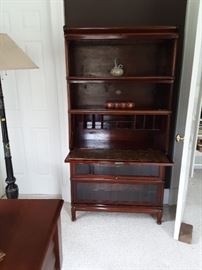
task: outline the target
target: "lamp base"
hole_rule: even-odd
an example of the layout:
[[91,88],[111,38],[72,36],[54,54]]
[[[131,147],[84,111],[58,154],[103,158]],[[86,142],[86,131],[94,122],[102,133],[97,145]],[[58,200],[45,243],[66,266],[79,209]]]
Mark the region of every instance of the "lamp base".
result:
[[6,187],[5,191],[6,193],[6,197],[9,199],[18,199],[19,194],[19,190],[17,185],[14,183],[10,184],[9,183]]
[[1,80],[1,76],[0,78],[0,120],[1,124],[2,136],[4,152],[5,161],[7,178],[6,179],[7,186],[6,187],[5,192],[8,199],[16,199],[18,198],[18,194],[19,192],[18,187],[15,183],[16,179],[14,176],[10,150],[9,140],[7,127],[6,116],[5,111],[3,94]]

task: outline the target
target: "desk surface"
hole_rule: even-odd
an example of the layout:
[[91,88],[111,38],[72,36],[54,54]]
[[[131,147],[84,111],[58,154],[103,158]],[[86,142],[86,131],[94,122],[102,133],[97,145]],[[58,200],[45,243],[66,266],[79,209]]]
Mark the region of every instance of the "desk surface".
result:
[[48,248],[49,242],[55,230],[62,206],[63,202],[62,200],[0,200],[0,249],[6,253],[6,256],[2,262],[0,262],[0,269],[28,269],[30,270],[41,269],[46,252]]

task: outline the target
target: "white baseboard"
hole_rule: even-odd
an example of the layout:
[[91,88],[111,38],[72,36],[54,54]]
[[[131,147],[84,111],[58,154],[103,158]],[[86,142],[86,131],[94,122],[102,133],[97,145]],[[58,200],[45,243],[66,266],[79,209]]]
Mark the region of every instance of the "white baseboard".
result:
[[169,191],[171,190],[167,189],[164,189],[164,195],[163,204],[168,204],[169,202]]
[[56,195],[42,194],[19,194],[19,199],[62,199],[61,195],[59,194],[57,195],[56,193]]

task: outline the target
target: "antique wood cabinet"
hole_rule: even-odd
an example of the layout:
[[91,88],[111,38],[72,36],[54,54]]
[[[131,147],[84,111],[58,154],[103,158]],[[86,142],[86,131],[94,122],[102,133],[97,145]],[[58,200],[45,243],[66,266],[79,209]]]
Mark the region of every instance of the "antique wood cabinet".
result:
[[158,224],[161,223],[162,215],[164,186],[167,172],[173,164],[168,154],[170,150],[170,130],[173,106],[172,101],[178,33],[175,27],[157,27],[128,29],[122,28],[69,28],[64,27],[66,54],[69,127],[69,139],[70,151],[65,161],[70,163],[71,177],[72,220],[76,220],[76,211],[112,211],[146,213],[156,215]]

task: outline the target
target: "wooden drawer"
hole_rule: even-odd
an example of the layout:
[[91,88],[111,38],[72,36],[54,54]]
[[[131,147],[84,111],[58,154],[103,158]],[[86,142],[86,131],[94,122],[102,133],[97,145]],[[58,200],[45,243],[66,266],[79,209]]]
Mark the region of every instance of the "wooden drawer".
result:
[[152,181],[162,181],[164,174],[164,168],[156,165],[143,165],[126,163],[122,162],[104,163],[80,163],[71,163],[71,176],[72,180],[100,180],[130,180],[135,179],[133,180]]
[[90,182],[76,181],[72,183],[72,203],[77,204],[103,204],[108,205],[112,204],[119,205],[140,205],[145,206],[149,205],[156,206],[162,206],[162,196],[164,187],[163,183],[138,183],[126,184],[116,183]]

